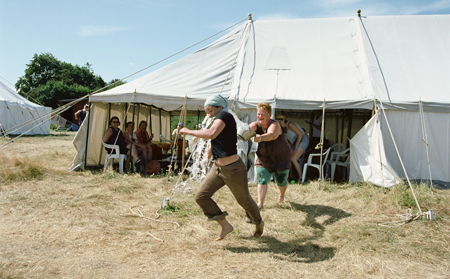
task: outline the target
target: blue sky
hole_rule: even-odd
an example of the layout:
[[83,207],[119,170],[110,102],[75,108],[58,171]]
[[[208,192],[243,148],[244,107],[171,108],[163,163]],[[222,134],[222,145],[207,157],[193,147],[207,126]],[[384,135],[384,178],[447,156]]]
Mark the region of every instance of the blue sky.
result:
[[[450,0],[304,0],[229,0],[225,1],[203,0],[196,1],[178,0],[155,1],[151,0],[76,0],[0,0],[0,81],[12,87],[23,74],[34,54],[50,52],[58,59],[75,65],[91,64],[95,74],[101,76],[107,83],[115,78],[122,79],[247,18],[247,14],[251,13],[254,20],[274,19],[348,17],[355,16],[357,10],[361,8],[363,16],[433,14],[450,14]],[[129,81],[144,75],[192,52],[220,37],[224,33],[175,57],[127,79]]]

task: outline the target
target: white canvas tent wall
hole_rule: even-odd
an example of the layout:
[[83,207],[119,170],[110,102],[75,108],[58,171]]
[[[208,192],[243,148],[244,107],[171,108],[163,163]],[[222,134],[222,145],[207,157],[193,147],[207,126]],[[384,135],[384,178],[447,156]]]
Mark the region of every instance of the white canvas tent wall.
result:
[[[51,108],[38,105],[27,100],[21,96],[11,88],[0,82],[0,121],[4,129],[7,130],[14,134],[21,134],[27,132],[26,135],[48,135],[50,131],[50,114]],[[49,115],[35,120],[32,120],[44,114]],[[21,125],[21,124],[28,122],[27,124]]]
[[[119,87],[91,96],[94,107],[115,103],[142,103],[169,111],[181,110],[185,96],[188,110],[201,110],[204,100],[212,94],[219,93],[229,98],[235,105],[241,116],[248,115],[251,121],[255,119],[254,107],[260,102],[269,102],[278,109],[289,110],[310,110],[320,108],[325,99],[327,109],[372,109],[374,102],[383,104],[389,110],[388,119],[395,122],[395,111],[419,113],[418,101],[423,100],[425,113],[442,113],[447,117],[450,110],[450,59],[450,15],[434,16],[393,16],[389,17],[312,19],[262,21],[249,21],[213,43],[169,65]],[[432,158],[437,165],[448,165],[448,159],[442,155],[449,146],[448,126],[432,135],[448,141],[433,147],[440,156]],[[90,159],[94,151],[88,150],[88,161],[97,164],[101,160],[95,156]],[[388,161],[394,160],[395,153],[387,153]],[[94,139],[91,135],[89,142],[100,142],[97,134]],[[103,131],[106,123],[101,119],[99,129]],[[387,134],[383,133],[384,141],[392,141]],[[439,123],[429,123],[436,131]],[[449,181],[448,175],[437,179]],[[398,133],[409,133],[405,128]],[[420,169],[420,176],[424,175],[424,170]],[[401,171],[394,165],[395,172]],[[414,145],[415,150],[422,147]]]

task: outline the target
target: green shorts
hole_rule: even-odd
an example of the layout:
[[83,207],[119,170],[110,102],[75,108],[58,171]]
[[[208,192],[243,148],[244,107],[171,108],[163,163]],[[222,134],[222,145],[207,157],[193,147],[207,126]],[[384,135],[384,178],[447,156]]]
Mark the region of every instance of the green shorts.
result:
[[286,186],[288,182],[289,170],[289,169],[272,173],[271,173],[266,169],[262,167],[256,167],[257,171],[258,183],[260,185],[267,185],[272,175],[274,176],[274,180],[276,184],[280,187],[282,187]]

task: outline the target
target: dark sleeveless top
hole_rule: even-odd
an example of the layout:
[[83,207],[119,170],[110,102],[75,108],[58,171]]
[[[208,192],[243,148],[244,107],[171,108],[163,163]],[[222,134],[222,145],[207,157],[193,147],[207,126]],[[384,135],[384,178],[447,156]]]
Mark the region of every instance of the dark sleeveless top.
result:
[[236,123],[233,115],[226,111],[222,110],[216,115],[215,119],[220,119],[225,123],[225,127],[222,131],[216,138],[211,140],[211,148],[212,154],[214,159],[219,158],[227,157],[232,155],[237,154],[237,149],[236,145],[237,141],[237,134]]
[[79,125],[80,127],[83,122],[86,116],[87,112],[88,111],[82,110],[81,109],[78,119],[78,120]]
[[[290,168],[291,156],[291,149],[283,131],[277,139],[269,141],[265,141],[258,143],[258,149],[256,153],[258,157],[255,163],[256,166],[266,168],[270,172],[274,172],[286,170]],[[260,124],[256,123],[257,127],[256,134],[265,134]],[[277,122],[272,119],[269,122],[268,127]]]
[[[122,154],[126,154],[128,150],[127,147],[127,142],[126,142],[122,132],[120,129],[117,131],[111,126],[107,129],[111,128],[112,130],[112,134],[106,143],[109,144],[113,145],[114,143],[117,145],[119,145],[121,155]],[[105,148],[109,154],[111,151],[111,149],[107,148]],[[118,135],[118,137],[116,142],[116,138]]]

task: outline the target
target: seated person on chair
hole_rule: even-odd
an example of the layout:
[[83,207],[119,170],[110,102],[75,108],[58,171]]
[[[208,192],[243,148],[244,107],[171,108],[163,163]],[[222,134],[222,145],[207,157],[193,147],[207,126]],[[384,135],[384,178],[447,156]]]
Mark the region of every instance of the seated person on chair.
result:
[[[120,123],[119,118],[115,116],[112,116],[109,122],[110,125],[106,131],[103,140],[104,143],[114,145],[118,145],[120,149],[120,153],[130,156],[130,150],[131,144],[126,142],[123,134],[119,127]],[[132,147],[131,151],[131,155],[135,160],[135,165],[138,166],[145,164],[144,160],[139,159],[136,149]],[[105,148],[108,153],[114,152],[111,150],[113,149]]]
[[151,145],[152,145],[153,133],[150,137],[146,129],[147,129],[147,122],[143,120],[143,121],[140,122],[139,127],[135,132],[136,133],[137,143],[140,145],[137,145],[138,154],[142,155],[142,156],[146,162],[152,160],[153,151]]
[[[139,155],[139,148],[146,148],[146,146],[138,142],[137,139],[136,133],[132,132],[134,127],[132,122],[127,122],[126,125],[126,129],[124,133],[124,137],[126,142],[131,144],[132,148],[137,150]],[[129,163],[129,158],[127,158],[127,161],[125,169],[127,172]],[[144,160],[145,161],[146,161],[145,157]]]
[[162,150],[159,146],[152,142],[153,137],[155,136],[153,134],[149,135],[149,134],[146,129],[147,129],[147,122],[143,120],[144,121],[141,121],[139,125],[139,129],[135,131],[138,143],[144,146],[145,147],[138,146],[138,153],[140,154],[141,151],[143,157],[148,161],[153,160],[158,160],[162,159]]
[[291,162],[294,166],[297,172],[300,180],[302,176],[302,170],[300,165],[298,161],[305,151],[309,144],[309,138],[305,132],[297,123],[290,121],[286,120],[285,115],[278,115],[276,117],[286,135],[286,138],[291,146],[292,152]]

